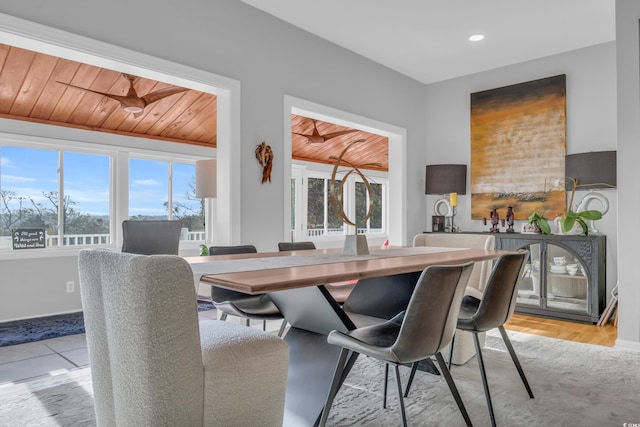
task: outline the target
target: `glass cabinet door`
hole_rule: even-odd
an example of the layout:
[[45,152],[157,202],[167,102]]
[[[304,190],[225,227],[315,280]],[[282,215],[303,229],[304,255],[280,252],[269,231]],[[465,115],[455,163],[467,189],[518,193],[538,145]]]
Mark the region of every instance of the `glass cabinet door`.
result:
[[547,246],[546,257],[547,272],[546,291],[547,296],[546,307],[560,309],[564,311],[568,311],[588,312],[588,279],[585,273],[585,268],[574,254],[558,246],[549,243]]
[[541,291],[540,280],[541,276],[540,259],[540,255],[541,251],[540,244],[532,244],[527,249],[529,250],[530,254],[527,264],[525,266],[521,280],[518,287],[517,303],[526,305],[537,306],[541,306]]

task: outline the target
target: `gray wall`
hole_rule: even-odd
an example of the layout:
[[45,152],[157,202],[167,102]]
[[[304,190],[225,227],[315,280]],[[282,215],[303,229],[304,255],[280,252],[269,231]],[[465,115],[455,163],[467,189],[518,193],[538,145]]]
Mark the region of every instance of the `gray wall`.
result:
[[640,3],[636,0],[616,0],[616,19],[618,123],[618,187],[619,201],[618,222],[620,231],[619,240],[619,258],[618,263],[620,287],[619,292],[619,324],[617,345],[634,348],[640,350],[640,264],[638,260],[640,236],[640,228],[638,224],[638,212],[640,212],[640,169],[637,164],[640,157],[640,44],[639,37]]
[[[616,42],[611,42],[468,76],[434,84],[427,85],[427,152],[425,164],[454,163],[470,164],[470,93],[562,74],[567,75],[567,154],[594,151],[616,150],[617,133],[616,96]],[[616,285],[617,279],[617,190],[601,190],[610,202],[609,211],[596,225],[601,232],[607,236],[607,297]],[[459,197],[459,207],[456,222],[464,231],[487,231],[490,226],[484,226],[480,220],[471,220],[470,193]],[[426,214],[430,221],[437,196],[426,196]],[[573,204],[577,204],[586,193],[578,190]],[[597,209],[599,205],[595,202],[591,208]],[[517,231],[523,221],[517,221]]]
[[[640,5],[636,0],[617,0],[617,42],[615,48],[608,44],[433,85],[425,86],[277,20],[235,0],[169,2],[153,0],[97,2],[74,0],[7,0],[0,3],[0,12],[236,79],[241,82],[242,182],[242,241],[255,241],[262,250],[268,249],[283,236],[282,216],[284,195],[282,185],[261,186],[252,152],[255,145],[265,139],[272,145],[277,159],[282,149],[282,98],[286,94],[405,128],[408,136],[407,171],[407,239],[425,228],[434,202],[423,195],[425,163],[469,162],[469,93],[563,73],[567,75],[568,129],[568,153],[618,148],[619,199],[618,224],[622,232],[618,238],[614,211],[607,214],[600,227],[609,237],[609,273],[616,271],[610,264],[615,262],[617,237],[621,306],[618,345],[640,348],[640,264],[635,260],[640,231],[635,214],[639,210],[640,171],[635,164],[640,157],[638,45],[638,24]],[[78,301],[69,303],[69,297],[57,288],[74,272],[75,257],[59,262],[44,260],[26,264],[32,272],[28,280],[18,280],[25,262],[0,261],[0,319],[35,316],[81,308]],[[480,224],[460,215],[461,226],[470,230],[483,229]],[[284,172],[275,163],[273,182],[281,182]],[[618,204],[614,191],[606,193],[615,208]],[[461,198],[460,212],[468,207],[468,199]],[[609,289],[615,279],[609,276]]]
[[[283,96],[289,95],[406,129],[408,138],[407,171],[420,171],[425,153],[425,86],[411,79],[344,49],[311,35],[236,0],[194,1],[172,2],[155,0],[95,2],[77,0],[36,1],[2,1],[0,9],[2,13],[238,80],[241,84],[241,243],[254,243],[261,251],[272,250],[283,237],[284,187],[282,183],[284,172],[281,161],[283,146]],[[0,320],[46,315],[80,308],[79,298],[59,291],[58,286],[76,275],[74,256],[42,267],[43,261],[28,261],[34,274],[24,281],[20,275],[24,262],[0,261],[2,272],[0,279]],[[421,173],[407,172],[407,240],[423,228]],[[253,153],[255,146],[264,140],[270,144],[276,156],[271,184],[262,185],[259,178],[261,173]]]

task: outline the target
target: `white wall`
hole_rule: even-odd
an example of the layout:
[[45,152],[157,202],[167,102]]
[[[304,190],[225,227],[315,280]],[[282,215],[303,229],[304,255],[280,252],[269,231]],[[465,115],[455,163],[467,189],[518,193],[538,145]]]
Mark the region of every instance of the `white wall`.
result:
[[[25,2],[12,1],[0,3],[0,13],[6,14],[240,81],[241,87],[240,198],[241,234],[240,243],[254,243],[261,251],[272,250],[284,234],[284,172],[282,158],[284,134],[282,113],[284,96],[289,95],[406,129],[407,137],[407,223],[405,241],[422,229],[424,212],[421,183],[422,160],[425,156],[425,86],[398,73],[314,36],[236,0],[168,2],[155,0],[95,2],[77,0],[35,1]],[[28,264],[35,274],[23,280],[19,275],[24,263],[4,260],[0,262],[0,320],[51,314],[80,308],[79,299],[70,304],[68,295],[59,292],[58,284],[77,272],[70,271],[73,261],[47,264],[46,272],[35,259]],[[272,184],[260,184],[261,169],[254,156],[254,148],[262,141],[269,143],[275,154]]]
[[616,19],[618,123],[618,186],[619,201],[618,220],[620,232],[618,243],[619,257],[618,261],[619,277],[619,321],[617,346],[633,348],[640,350],[640,264],[638,260],[640,236],[640,228],[638,224],[638,212],[640,212],[640,170],[638,163],[640,156],[640,44],[639,37],[640,3],[636,0],[616,0]]
[[[594,151],[616,150],[617,131],[616,118],[616,48],[614,42],[603,44],[451,80],[427,86],[427,154],[425,164],[451,163],[470,164],[470,93],[562,74],[566,74],[567,142],[567,154]],[[617,190],[602,190],[610,203],[609,211],[596,225],[599,231],[607,236],[607,297],[617,283]],[[459,205],[455,221],[464,231],[487,231],[491,225],[484,226],[480,220],[471,220],[470,195],[469,190],[467,195],[458,197]],[[438,197],[427,196],[426,206],[428,225],[433,212],[433,205]],[[578,203],[587,192],[577,191],[574,204]],[[598,209],[598,204],[593,202],[592,209]],[[516,231],[523,221],[517,221]],[[499,212],[501,217],[505,217],[505,212]]]

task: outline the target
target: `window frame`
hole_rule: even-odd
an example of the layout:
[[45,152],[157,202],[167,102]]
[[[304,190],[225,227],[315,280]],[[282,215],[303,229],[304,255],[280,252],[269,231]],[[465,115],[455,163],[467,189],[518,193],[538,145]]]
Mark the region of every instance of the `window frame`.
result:
[[[66,152],[109,156],[110,160],[110,204],[109,211],[110,243],[106,244],[80,245],[59,245],[48,248],[16,250],[11,249],[0,250],[0,260],[7,259],[19,259],[40,258],[77,255],[80,250],[91,248],[105,248],[115,250],[120,250],[122,243],[122,231],[120,225],[124,219],[128,219],[129,181],[129,158],[137,158],[195,165],[195,161],[215,157],[216,149],[206,148],[209,153],[213,152],[213,156],[209,157],[182,152],[182,150],[167,151],[138,148],[123,144],[105,144],[93,142],[88,136],[85,140],[50,138],[39,136],[0,133],[0,147],[8,146],[20,148],[49,150],[58,152],[58,160]],[[197,241],[181,240],[180,245],[180,251],[186,251],[196,254],[199,245],[206,241]],[[63,182],[60,178],[63,172],[64,164],[59,160],[58,165],[61,169],[58,173],[58,194],[64,196]],[[208,216],[216,210],[211,209],[211,203],[207,201],[205,208],[206,223],[214,223]],[[58,235],[63,232],[61,215],[59,211],[58,216]],[[121,137],[122,141],[131,140],[132,146],[134,141],[139,144],[140,138],[126,137]],[[205,238],[210,232],[205,224]],[[190,146],[183,151],[193,151]],[[174,143],[176,148],[183,148]]]
[[[326,180],[328,189],[328,182],[331,178],[330,165],[315,164],[310,162],[302,162],[306,164],[297,163],[292,165],[292,178],[302,176],[302,188],[303,218],[303,227],[298,231],[293,231],[294,240],[311,240],[315,242],[342,242],[345,236],[354,232],[355,227],[345,224],[342,234],[326,234],[328,211],[331,207],[325,189],[326,204],[325,202],[324,233],[320,236],[309,236],[307,229],[308,199],[308,182],[310,178]],[[387,238],[389,226],[388,217],[389,179],[385,172],[367,170],[364,173],[370,183],[381,184],[382,200],[382,231],[363,234],[372,239]],[[363,182],[359,176],[351,173],[344,186],[343,200],[346,216],[351,219],[355,217],[355,194],[356,182]],[[347,172],[337,172],[336,179],[342,180]],[[366,229],[370,229],[368,220]],[[296,225],[300,228],[300,222]]]

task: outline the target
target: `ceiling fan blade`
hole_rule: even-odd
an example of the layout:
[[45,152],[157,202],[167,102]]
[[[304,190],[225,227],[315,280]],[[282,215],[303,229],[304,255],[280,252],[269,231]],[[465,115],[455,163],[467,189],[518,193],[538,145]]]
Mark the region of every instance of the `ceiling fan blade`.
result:
[[70,87],[93,93],[112,98],[114,96],[112,94],[97,91],[78,86],[58,81],[56,81],[56,82],[64,85]]
[[126,101],[130,99],[129,97],[116,95],[111,94],[93,90],[78,86],[58,81],[55,82],[77,89],[101,95],[117,101],[123,105],[125,105]]
[[359,131],[356,129],[350,129],[346,130],[340,131],[330,133],[323,135],[324,141],[325,142],[333,138],[346,134]]
[[166,97],[179,93],[189,90],[190,89],[179,87],[174,87],[170,88],[161,89],[145,95],[141,97],[145,104],[146,105],[156,102]]

